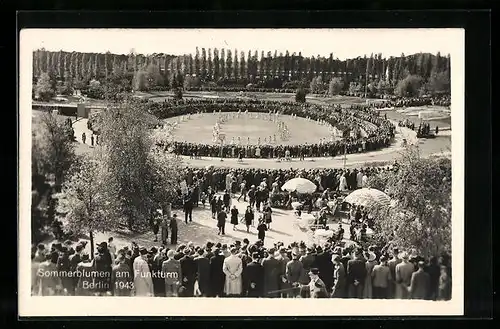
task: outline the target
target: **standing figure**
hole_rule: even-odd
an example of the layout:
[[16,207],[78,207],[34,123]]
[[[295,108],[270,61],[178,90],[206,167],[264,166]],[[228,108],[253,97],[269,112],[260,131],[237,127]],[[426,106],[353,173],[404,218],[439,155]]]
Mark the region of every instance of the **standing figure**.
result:
[[239,212],[235,204],[231,210],[231,219],[230,221],[233,226],[233,230],[237,230],[238,218]]
[[267,230],[267,226],[264,222],[261,215],[261,217],[259,219],[259,224],[257,227],[258,235],[258,239],[264,242],[265,236]]
[[173,214],[173,216],[170,220],[170,224],[169,225],[171,232],[171,244],[173,245],[177,245],[178,231],[177,214]]
[[153,285],[152,278],[149,266],[147,262],[147,256],[148,252],[146,248],[143,247],[139,249],[140,256],[136,257],[133,264],[134,278],[134,292],[135,296],[146,296],[150,297],[154,295]]
[[254,214],[251,206],[249,205],[248,205],[244,215],[245,223],[247,230],[248,233],[249,231],[249,229],[250,225],[253,225],[254,218]]
[[223,271],[226,276],[225,285],[224,291],[227,296],[237,296],[241,295],[242,291],[242,278],[243,266],[241,258],[237,256],[237,249],[234,247],[230,249],[231,255],[224,260],[223,265]]
[[218,235],[225,235],[225,226],[227,215],[225,211],[219,211],[217,215],[217,219]]

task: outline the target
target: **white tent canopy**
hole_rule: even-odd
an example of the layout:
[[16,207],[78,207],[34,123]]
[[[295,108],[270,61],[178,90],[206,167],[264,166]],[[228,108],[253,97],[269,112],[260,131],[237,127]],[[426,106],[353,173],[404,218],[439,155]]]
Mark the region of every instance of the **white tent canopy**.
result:
[[298,177],[299,178],[294,178],[288,181],[282,186],[282,190],[291,192],[295,191],[302,194],[306,194],[313,193],[316,191],[317,187],[314,183],[307,179]]
[[351,204],[359,205],[364,207],[383,206],[390,206],[391,200],[389,196],[383,192],[379,190],[371,188],[362,188],[353,192],[346,197],[343,201]]

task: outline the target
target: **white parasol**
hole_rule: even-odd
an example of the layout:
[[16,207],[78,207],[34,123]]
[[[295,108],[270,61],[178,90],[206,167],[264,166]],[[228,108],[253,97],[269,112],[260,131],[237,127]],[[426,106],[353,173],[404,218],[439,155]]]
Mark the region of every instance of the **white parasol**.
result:
[[292,192],[292,191],[296,191],[299,193],[303,194],[307,194],[315,192],[317,188],[315,184],[309,180],[304,178],[294,178],[288,181],[282,186],[282,190]]
[[389,196],[383,192],[379,190],[371,188],[363,188],[355,191],[348,195],[343,201],[352,204],[359,205],[364,207],[383,206],[390,206],[391,200]]

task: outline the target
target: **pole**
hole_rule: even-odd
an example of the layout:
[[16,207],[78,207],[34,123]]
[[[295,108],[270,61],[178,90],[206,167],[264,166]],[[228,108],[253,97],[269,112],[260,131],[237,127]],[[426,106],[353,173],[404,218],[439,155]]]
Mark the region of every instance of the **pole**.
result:
[[223,159],[223,141],[221,138],[220,143],[220,160],[222,163]]
[[346,144],[344,147],[344,159],[343,168],[345,171],[347,157],[346,156]]

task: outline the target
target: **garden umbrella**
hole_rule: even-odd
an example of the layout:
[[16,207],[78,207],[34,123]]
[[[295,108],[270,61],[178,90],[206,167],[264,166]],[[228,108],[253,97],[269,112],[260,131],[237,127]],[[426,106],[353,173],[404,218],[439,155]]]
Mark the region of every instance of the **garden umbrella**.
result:
[[379,190],[371,188],[363,188],[355,191],[349,194],[344,200],[344,202],[351,204],[359,205],[364,207],[383,206],[390,206],[391,200],[389,196],[383,192]]
[[302,194],[307,194],[315,192],[317,188],[315,184],[309,180],[304,178],[293,178],[285,183],[282,187],[282,190],[291,192],[295,191]]

